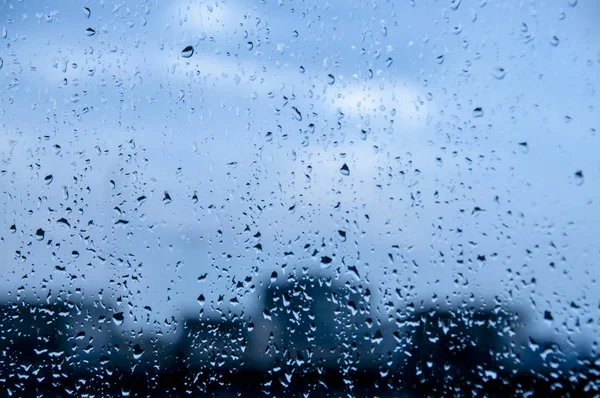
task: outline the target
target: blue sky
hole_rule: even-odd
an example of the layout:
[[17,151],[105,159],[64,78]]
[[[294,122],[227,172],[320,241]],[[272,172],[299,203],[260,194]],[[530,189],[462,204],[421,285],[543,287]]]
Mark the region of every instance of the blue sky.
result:
[[[281,279],[302,268],[352,280],[351,266],[359,271],[360,283],[371,285],[378,300],[394,299],[384,293],[412,285],[414,297],[479,294],[529,306],[535,317],[550,309],[557,332],[573,327],[578,316],[594,336],[599,332],[598,245],[595,232],[600,221],[598,179],[600,171],[598,160],[599,6],[593,2],[560,1],[398,2],[229,1],[197,2],[4,2],[0,7],[2,58],[0,93],[0,184],[2,195],[0,257],[4,270],[0,282],[5,297],[40,296],[65,290],[90,297],[120,298],[135,314],[150,305],[157,320],[198,311],[197,295],[224,309],[233,297],[242,303],[235,308],[251,309],[249,286],[263,281],[275,270]],[[326,270],[318,260],[325,255],[334,259]],[[181,57],[183,48],[194,46],[192,57]],[[35,238],[39,227],[46,232],[43,241]],[[350,175],[339,172],[345,163]],[[572,301],[582,307],[574,313]]]

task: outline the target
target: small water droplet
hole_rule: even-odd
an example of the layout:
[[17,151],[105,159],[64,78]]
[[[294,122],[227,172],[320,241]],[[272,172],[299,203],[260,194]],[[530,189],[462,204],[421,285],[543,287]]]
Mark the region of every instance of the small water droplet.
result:
[[457,10],[459,7],[461,3],[461,0],[452,0],[451,3],[451,7],[453,10]]
[[88,7],[84,7],[83,12],[84,10],[84,14],[86,18],[90,18],[91,12],[91,11]]
[[582,185],[584,181],[584,175],[582,171],[583,170],[579,170],[575,172],[575,181],[577,185]]
[[350,173],[350,171],[347,165],[348,164],[343,164],[343,165],[340,169],[341,174],[345,176],[348,176]]
[[181,55],[181,57],[186,58],[190,58],[194,53],[194,48],[191,46],[187,46],[182,50]]
[[444,55],[440,55],[436,58],[436,62],[439,64],[443,64],[445,57]]
[[505,77],[506,73],[505,69],[501,67],[495,67],[492,73],[495,78],[499,80],[501,80]]
[[198,303],[202,306],[203,306],[205,302],[205,298],[203,294],[200,294],[197,299]]
[[50,173],[50,175],[48,175],[44,178],[46,185],[48,185],[53,181],[53,177]]
[[294,112],[294,116],[297,121],[302,121],[302,115],[300,111],[294,106],[292,108]]
[[393,59],[390,57],[388,57],[386,61],[386,66],[389,67],[393,64]]
[[523,153],[528,153],[529,151],[528,143],[525,141],[519,143],[519,147],[520,147]]
[[578,1],[579,0],[569,0],[568,3],[570,7],[575,7],[577,5]]
[[278,277],[277,272],[273,271],[271,275],[270,281],[272,282],[270,283],[273,283],[277,282]]
[[0,69],[2,69],[3,65],[3,60],[0,56]]
[[555,47],[557,47],[558,46],[560,41],[558,37],[557,36],[553,36],[550,41],[550,44]]
[[327,83],[330,85],[333,85],[335,82],[335,77],[331,74],[328,75],[328,79]]
[[89,36],[93,36],[97,33],[96,32],[95,30],[91,28],[87,28],[86,31],[86,35]]
[[249,41],[247,43],[247,48],[249,51],[253,49],[253,42]]
[[473,110],[472,115],[473,113],[473,117],[482,117],[484,114],[483,109],[481,107],[477,107]]

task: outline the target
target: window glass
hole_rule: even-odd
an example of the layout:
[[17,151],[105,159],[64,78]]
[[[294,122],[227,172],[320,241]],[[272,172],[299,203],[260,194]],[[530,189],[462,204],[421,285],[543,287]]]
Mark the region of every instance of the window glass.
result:
[[600,2],[579,0],[533,1],[301,0],[47,1],[4,0],[0,5],[0,384],[9,396],[514,396],[594,396],[599,394],[600,288],[598,229],[600,218],[599,164]]

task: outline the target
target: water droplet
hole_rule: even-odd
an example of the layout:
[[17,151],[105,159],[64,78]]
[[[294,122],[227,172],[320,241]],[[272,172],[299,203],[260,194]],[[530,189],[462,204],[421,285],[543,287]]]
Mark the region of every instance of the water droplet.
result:
[[95,30],[91,28],[87,28],[86,31],[86,35],[89,36],[93,36],[97,33],[96,32]]
[[322,256],[321,259],[321,263],[326,264],[330,264],[332,262],[332,258],[328,256]]
[[443,64],[445,58],[444,55],[440,55],[436,58],[436,62],[439,64]]
[[492,73],[495,78],[499,80],[501,80],[505,77],[506,73],[505,69],[501,67],[495,67]]
[[248,43],[247,41],[247,48],[249,51],[253,49],[253,42],[249,41]]
[[0,56],[0,69],[2,69],[3,65],[3,60]]
[[45,231],[43,229],[39,228],[36,232],[36,239],[39,241],[43,240],[45,236]]
[[570,7],[575,7],[577,5],[578,1],[579,0],[569,0],[568,3]]
[[278,277],[277,272],[273,271],[271,275],[270,281],[272,282],[270,283],[273,283],[277,282]]
[[558,37],[557,36],[553,36],[550,41],[550,44],[555,47],[557,47],[558,46],[560,41]]
[[393,64],[393,59],[390,57],[388,57],[386,61],[386,66],[389,67]]
[[44,178],[46,185],[48,185],[53,181],[53,177],[50,173],[50,175],[48,175]]
[[90,18],[91,12],[91,11],[88,7],[84,7],[83,12],[84,10],[84,14],[86,18]]
[[584,175],[582,171],[583,170],[579,170],[577,171],[576,171],[574,175],[575,175],[575,181],[577,185],[582,185],[584,181]]
[[343,165],[340,169],[341,174],[345,176],[348,176],[350,173],[350,171],[347,165],[348,164],[343,164]]
[[459,7],[461,3],[461,0],[452,0],[451,3],[451,7],[453,10],[457,10]]
[[181,55],[181,57],[186,58],[190,58],[194,53],[194,48],[191,46],[187,46],[182,50]]
[[292,108],[294,112],[294,116],[297,121],[302,121],[302,115],[300,111],[294,106]]
[[473,117],[482,117],[484,114],[483,109],[480,107],[476,107],[473,111]]
[[144,352],[144,349],[141,348],[139,344],[135,344],[133,348],[133,358],[136,360],[140,359]]
[[16,233],[16,225],[14,224],[12,224],[9,229],[11,229],[9,230],[13,233]]
[[70,224],[69,224],[68,220],[67,220],[64,218],[60,218],[60,219],[56,221],[58,223],[66,226],[70,228]]
[[519,147],[520,147],[523,153],[527,153],[529,152],[528,143],[524,141],[519,143]]
[[202,306],[203,306],[205,302],[205,298],[203,294],[200,294],[197,299],[198,303]]
[[117,312],[119,313],[115,313],[112,317],[115,324],[115,325],[119,326],[123,323],[124,319],[124,315],[123,312]]
[[328,77],[328,82],[326,82],[330,85],[333,85],[335,82],[335,77],[331,74],[329,74]]

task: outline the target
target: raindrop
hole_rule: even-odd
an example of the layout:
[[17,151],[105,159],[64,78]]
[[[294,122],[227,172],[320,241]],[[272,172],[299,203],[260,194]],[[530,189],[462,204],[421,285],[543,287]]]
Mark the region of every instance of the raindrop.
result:
[[270,283],[276,283],[278,278],[277,272],[273,271],[271,275],[270,281],[272,282]]
[[292,108],[294,112],[294,116],[297,121],[302,121],[302,115],[300,111],[294,106]]
[[181,57],[186,58],[190,58],[194,53],[194,48],[191,46],[187,46],[182,50],[181,55]]
[[57,220],[57,223],[64,225],[70,228],[70,224],[69,224],[68,220],[67,220],[64,218],[59,218],[61,219]]
[[13,233],[16,233],[16,225],[14,224],[12,224],[9,229],[11,229],[9,230]]
[[331,74],[329,74],[328,77],[328,82],[326,82],[330,85],[333,85],[335,82],[335,77]]
[[321,263],[326,264],[330,264],[332,262],[332,258],[328,256],[322,256],[321,259]]
[[112,317],[115,324],[115,325],[119,326],[123,323],[124,319],[124,315],[123,312],[117,312],[119,313],[115,313]]
[[48,185],[53,181],[53,177],[50,173],[50,175],[47,175],[44,179],[46,183],[46,185]]
[[45,236],[45,231],[43,229],[39,228],[36,232],[36,239],[39,241],[43,240]]
[[348,164],[343,164],[343,165],[340,169],[341,174],[345,176],[348,176],[350,173],[350,171],[347,165]]
[[393,59],[390,57],[388,57],[386,61],[386,66],[389,67],[393,64]]
[[247,48],[249,51],[253,49],[253,42],[249,41],[248,43],[247,41]]
[[484,114],[483,109],[480,107],[476,107],[473,111],[473,117],[482,117]]
[[135,344],[133,348],[133,358],[136,360],[140,359],[144,352],[144,349],[141,348],[139,344]]
[[525,141],[519,143],[519,147],[520,147],[523,153],[527,153],[529,152],[528,143]]
[[453,10],[457,10],[459,7],[461,3],[461,0],[452,0],[451,3],[451,7]]
[[203,306],[205,302],[205,298],[203,294],[200,294],[197,299],[198,303],[202,306]]
[[576,171],[574,175],[575,175],[575,181],[577,185],[582,185],[584,181],[584,175],[582,171],[583,170],[579,170],[577,171]]
[[84,14],[86,18],[90,18],[91,12],[91,11],[88,7],[84,7]]
[[557,36],[553,36],[550,41],[550,44],[555,47],[557,47],[558,46],[560,41],[558,37]]
[[3,65],[3,60],[0,56],[0,69],[2,69]]
[[444,55],[440,55],[436,58],[436,62],[439,64],[443,64],[444,60]]
[[95,30],[91,28],[87,28],[86,31],[86,35],[89,36],[93,36],[97,33],[96,32]]
[[495,67],[492,73],[495,78],[499,80],[501,80],[505,78],[506,72],[504,68],[500,67]]

